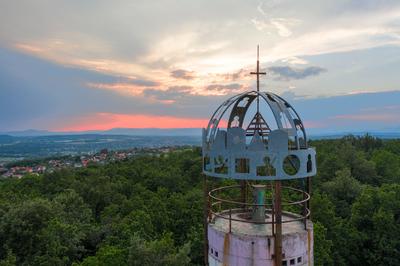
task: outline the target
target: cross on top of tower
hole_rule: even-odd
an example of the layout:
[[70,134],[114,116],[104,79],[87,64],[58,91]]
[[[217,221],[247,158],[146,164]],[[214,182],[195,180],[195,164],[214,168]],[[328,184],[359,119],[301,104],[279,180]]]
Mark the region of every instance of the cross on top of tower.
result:
[[262,75],[266,75],[266,72],[260,72],[259,63],[259,44],[257,47],[257,67],[256,72],[250,72],[250,74],[255,75],[257,75],[257,90],[259,93],[259,76]]
[[[259,94],[257,94],[257,111],[254,117],[248,127],[246,131],[246,135],[250,136],[255,134],[257,131],[259,135],[263,137],[264,135],[269,134],[266,132],[270,131],[270,129],[259,111]],[[266,72],[260,72],[259,61],[259,45],[257,45],[257,67],[256,72],[250,72],[250,74],[255,75],[257,75],[257,92],[259,92],[259,79],[260,75],[266,75]]]

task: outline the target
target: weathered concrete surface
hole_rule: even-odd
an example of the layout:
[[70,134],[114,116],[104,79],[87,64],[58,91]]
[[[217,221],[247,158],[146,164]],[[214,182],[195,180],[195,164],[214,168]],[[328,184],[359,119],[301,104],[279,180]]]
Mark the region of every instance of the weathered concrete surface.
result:
[[[274,241],[272,234],[271,225],[261,225],[239,222],[232,222],[232,232],[229,234],[229,221],[221,218],[216,218],[213,223],[208,224],[209,260],[211,266],[223,265],[236,266],[260,266],[273,265]],[[295,260],[295,265],[313,265],[313,227],[311,222],[307,220],[307,227],[305,230],[303,222],[298,221],[294,222],[286,223],[282,224],[283,237],[282,244],[283,248],[284,260],[289,266],[291,260]],[[287,215],[283,215],[283,220],[292,219],[294,218]],[[232,214],[232,219],[236,216]]]

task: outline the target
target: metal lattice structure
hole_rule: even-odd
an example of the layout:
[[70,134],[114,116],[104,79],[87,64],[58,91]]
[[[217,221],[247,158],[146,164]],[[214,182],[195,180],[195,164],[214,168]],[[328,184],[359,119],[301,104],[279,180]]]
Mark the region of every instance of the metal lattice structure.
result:
[[[316,174],[316,150],[308,146],[305,128],[296,110],[283,98],[271,92],[260,92],[259,76],[267,74],[260,71],[259,60],[257,60],[257,71],[249,73],[257,75],[257,90],[245,92],[229,98],[219,106],[212,116],[206,129],[203,129],[202,145],[206,203],[204,216],[206,245],[204,251],[206,264],[218,266],[223,265],[313,265],[313,227],[311,222],[309,205],[311,185],[311,177]],[[207,177],[238,180],[238,184],[208,189],[207,183]],[[282,186],[283,180],[291,180],[288,186]]]
[[[268,92],[249,91],[232,97],[224,102],[215,112],[209,122],[207,129],[203,129],[203,139],[202,143],[204,164],[203,171],[206,175],[215,177],[248,180],[277,180],[303,178],[316,175],[315,150],[307,146],[307,140],[304,126],[298,114],[290,104],[278,95]],[[267,175],[262,169],[268,167],[276,170]],[[285,164],[290,164],[294,169],[287,171]],[[227,124],[222,118],[229,113]],[[271,117],[273,121],[267,121],[265,117]],[[242,168],[237,164],[245,164]],[[249,122],[245,123],[247,115]],[[269,110],[270,114],[265,114]],[[271,125],[276,125],[273,129]]]

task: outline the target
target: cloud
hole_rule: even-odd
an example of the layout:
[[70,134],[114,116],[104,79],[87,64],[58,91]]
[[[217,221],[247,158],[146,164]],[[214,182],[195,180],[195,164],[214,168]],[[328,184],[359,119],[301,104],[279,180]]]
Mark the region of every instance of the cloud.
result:
[[237,83],[233,83],[229,84],[214,84],[208,85],[205,89],[203,93],[203,95],[218,95],[220,96],[229,94],[238,93],[247,90],[248,88],[247,86]]
[[[356,89],[379,92],[398,89],[398,77],[400,41],[400,1],[351,1],[345,0],[315,5],[315,0],[293,1],[279,0],[263,1],[237,1],[233,6],[229,0],[216,1],[206,0],[195,5],[190,1],[165,0],[164,4],[155,3],[150,5],[145,1],[80,1],[21,0],[17,1],[0,1],[0,119],[2,128],[47,127],[46,120],[51,114],[55,120],[77,114],[102,113],[140,114],[178,116],[183,113],[192,117],[200,117],[220,104],[229,95],[246,90],[255,83],[255,77],[248,74],[255,68],[255,44],[260,43],[262,66],[279,66],[269,70],[275,80],[262,81],[262,85],[276,93],[296,85],[296,94],[285,93],[301,106],[305,102],[301,115],[314,121],[345,114],[364,115],[358,109],[374,106],[378,94],[354,94],[362,106],[354,106],[355,100],[345,101],[339,97],[332,98],[328,105],[332,111],[326,110],[327,103],[310,107],[318,102],[315,98],[342,95]],[[393,105],[400,100],[387,94],[379,99],[383,103]],[[306,78],[321,74],[327,70],[313,66],[322,66],[330,71],[319,78]],[[357,120],[368,126],[378,124]],[[337,108],[351,108],[341,113]],[[306,100],[298,95],[308,95]],[[39,117],[43,123],[36,123]]]
[[[29,128],[44,129],[55,129],[69,128],[82,129],[115,127],[138,127],[142,120],[146,126],[158,121],[155,117],[176,117],[181,120],[160,120],[166,127],[169,122],[171,127],[190,125],[191,121],[208,120],[214,110],[230,95],[249,88],[238,82],[222,82],[176,86],[164,85],[164,80],[160,80],[159,87],[146,87],[146,82],[138,81],[132,82],[127,78],[108,76],[100,73],[65,67],[22,54],[0,49],[0,117],[0,131],[21,130]],[[293,99],[289,101],[304,121],[312,121],[312,125],[320,131],[333,130],[377,130],[399,124],[400,120],[389,120],[387,113],[400,117],[399,109],[400,95],[399,91],[367,93],[319,98],[313,94],[313,98],[300,98],[296,95],[312,95],[299,89],[298,85],[294,82],[286,84],[285,88],[296,84],[295,94],[285,94]],[[341,115],[364,115],[357,120],[331,119]],[[381,116],[367,121],[365,115],[374,114]],[[88,81],[99,87],[89,89],[85,86]],[[136,115],[142,115],[147,117],[144,121]],[[352,91],[353,87],[346,90]],[[176,104],[170,104],[173,100]],[[115,116],[110,114],[120,114]]]
[[159,101],[163,103],[170,104],[174,103],[178,100],[192,93],[193,87],[189,86],[172,86],[165,90],[148,89],[144,92],[144,96],[149,97],[152,99]]
[[287,90],[280,93],[278,94],[287,101],[290,102],[297,100],[305,99],[309,96],[305,95],[300,95],[296,94],[293,90]]
[[218,76],[222,76],[223,79],[227,81],[240,81],[245,79],[249,79],[250,78],[250,74],[251,70],[247,69],[244,69],[242,68],[237,71],[230,73],[228,73],[220,75]]
[[[156,4],[151,8],[144,2],[132,2],[128,0],[122,0],[115,3],[104,1],[99,4],[89,3],[83,4],[78,1],[55,2],[22,0],[17,3],[10,2],[0,7],[0,43],[5,44],[16,43],[25,41],[26,45],[43,44],[54,51],[54,56],[58,55],[61,59],[112,60],[118,62],[127,60],[142,64],[165,61],[170,66],[184,67],[182,63],[195,65],[202,59],[203,51],[206,47],[218,49],[207,49],[206,56],[217,53],[240,54],[252,44],[264,41],[274,51],[271,57],[284,57],[286,52],[293,56],[300,56],[307,52],[329,52],[330,48],[355,49],[371,44],[379,46],[387,44],[396,33],[399,8],[397,1],[377,1],[373,4],[369,1],[363,1],[355,5],[342,1],[326,4],[315,5],[314,0],[297,1],[264,1],[256,7],[251,2],[243,1],[230,6],[230,12],[224,12],[230,2],[224,1],[217,4],[213,1],[203,1],[198,5],[167,0],[165,5],[171,6],[166,14],[162,4]],[[260,39],[259,33],[254,29],[254,25],[261,30],[277,32]],[[333,38],[338,32],[347,29],[358,36],[344,36],[338,33],[338,39]],[[388,32],[372,32],[370,28],[393,29],[392,33]],[[384,37],[380,43],[373,44],[379,36]],[[366,6],[373,6],[373,8],[362,8]],[[248,22],[253,18],[253,23]]]
[[[224,73],[245,67],[254,61],[254,53],[248,49],[258,42],[267,52],[264,61],[271,62],[292,57],[300,57],[357,50],[390,45],[400,45],[398,19],[400,15],[400,8],[396,2],[378,1],[372,8],[362,8],[373,4],[364,2],[356,5],[345,4],[340,1],[330,4],[315,5],[312,0],[299,3],[285,1],[264,1],[257,6],[246,1],[235,4],[228,12],[224,12],[227,4],[205,1],[195,7],[190,4],[167,0],[171,16],[164,12],[162,5],[155,4],[150,10],[148,4],[123,0],[113,4],[106,1],[96,5],[89,3],[84,5],[75,1],[68,1],[61,4],[42,0],[34,4],[26,0],[22,0],[17,4],[8,4],[3,9],[0,3],[0,45],[8,47],[13,46],[17,49],[60,64],[97,71],[118,76],[141,76],[150,79],[153,73],[164,79],[171,78],[171,69],[177,69],[176,79],[191,80],[192,74],[183,72],[189,69],[194,70],[198,79],[205,79],[208,73]],[[262,34],[262,39],[254,26],[268,34]],[[101,16],[101,23],[90,23],[97,20]]]
[[15,45],[15,49],[16,48],[23,51],[29,52],[34,54],[43,52],[43,49],[39,47],[27,44],[21,43],[16,43]]
[[301,21],[294,19],[276,18],[275,19],[271,19],[270,22],[277,30],[278,34],[282,37],[288,37],[292,35],[292,30],[291,32],[290,27],[295,25],[299,23]]
[[162,83],[154,81],[145,79],[133,78],[127,78],[121,77],[118,82],[105,83],[91,82],[85,83],[86,87],[111,91],[119,94],[131,96],[138,96],[142,95],[145,90],[151,88],[160,87]]
[[304,121],[311,121],[320,125],[320,129],[314,129],[308,131],[312,133],[342,132],[361,131],[367,132],[374,131],[384,131],[397,126],[400,122],[400,110],[399,106],[400,96],[400,91],[385,91],[387,92],[367,93],[317,98],[306,98],[295,100],[291,103]]
[[142,94],[145,89],[144,87],[128,83],[95,83],[90,82],[86,83],[86,87],[98,89],[107,90],[121,94],[131,96],[137,96],[142,95]]
[[208,119],[204,119],[185,117],[170,116],[141,114],[121,113],[94,113],[88,114],[82,116],[72,117],[68,119],[61,124],[55,124],[52,129],[56,131],[68,131],[66,132],[75,131],[98,130],[107,130],[115,128],[201,128],[206,126],[208,122]]
[[285,58],[281,60],[281,62],[286,63],[293,65],[304,65],[308,64],[308,60],[307,62],[305,59],[297,57],[294,56],[294,57]]
[[[239,83],[221,84],[212,84],[205,86],[194,86],[182,85],[170,86],[165,89],[161,84],[149,82],[124,82],[102,83],[89,82],[85,84],[87,87],[96,89],[112,91],[113,92],[121,95],[133,97],[142,97],[158,102],[169,104],[173,103],[178,100],[188,96],[222,96],[241,92],[249,88],[248,87]],[[146,87],[146,84],[155,84],[155,87]]]
[[161,84],[160,82],[152,81],[153,80],[137,79],[138,78],[133,79],[129,78],[128,81],[131,84],[144,87],[153,87],[160,86]]
[[174,103],[179,100],[182,100],[186,98],[191,98],[213,96],[224,96],[230,94],[238,93],[243,91],[247,89],[247,87],[238,83],[231,83],[229,84],[211,84],[204,87],[182,86],[172,86],[165,90],[151,89],[147,89],[143,92],[144,96],[149,97],[154,100],[159,101],[165,103]]
[[[109,75],[130,77],[140,75],[141,73],[145,74],[149,71],[144,66],[136,63],[120,59],[110,58],[105,58],[102,49],[94,49],[97,43],[91,43],[86,45],[91,47],[94,51],[89,52],[89,47],[83,47],[83,45],[68,43],[64,41],[43,39],[45,40],[37,40],[30,43],[17,43],[12,46],[13,49],[31,55],[65,66],[99,72]],[[99,57],[94,57],[93,54],[95,54]]]
[[276,31],[279,36],[282,37],[289,37],[293,34],[290,28],[300,23],[300,21],[295,19],[277,18],[272,18],[268,20],[254,18],[250,20],[257,30],[261,31],[265,31],[266,30],[270,35],[271,31]]
[[256,19],[258,18],[254,18],[252,19],[251,20],[251,21],[254,26],[257,30],[262,31],[265,29],[269,28],[271,26],[268,23],[262,20]]
[[267,72],[271,73],[275,78],[277,80],[282,80],[286,81],[293,80],[297,80],[304,79],[308,77],[316,76],[322,73],[327,71],[326,69],[319,67],[314,66],[303,68],[296,68],[288,66],[273,66],[267,68]]
[[189,71],[181,69],[176,69],[178,70],[171,71],[171,76],[177,79],[191,80],[194,79],[194,73],[193,71]]
[[271,10],[272,9],[277,6],[278,2],[270,1],[272,2],[267,3],[267,8],[270,10],[263,10],[263,3],[261,3],[257,6],[257,10],[264,19],[253,18],[251,21],[257,30],[261,31],[268,30],[269,35],[271,30],[275,31],[281,37],[290,37],[293,33],[291,28],[300,24],[301,20],[293,18],[279,17],[273,17]]
[[160,85],[160,83],[151,81],[143,80],[133,80],[129,82],[121,82],[105,83],[87,82],[85,85],[90,88],[100,89],[104,90],[108,90],[119,94],[130,96],[138,96],[142,95],[145,90],[150,88],[148,86],[152,87],[152,86],[156,87]]

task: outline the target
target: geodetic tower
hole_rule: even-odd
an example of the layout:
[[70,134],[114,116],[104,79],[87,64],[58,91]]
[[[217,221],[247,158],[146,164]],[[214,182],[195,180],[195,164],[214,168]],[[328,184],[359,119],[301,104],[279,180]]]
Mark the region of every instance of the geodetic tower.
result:
[[259,87],[259,77],[267,73],[260,71],[257,49],[257,70],[250,73],[257,76],[257,90],[242,93],[228,99],[217,108],[210,120],[207,129],[203,129],[202,147],[203,157],[203,172],[205,176],[205,194],[207,205],[205,209],[205,235],[206,239],[205,260],[210,266],[223,265],[237,266],[256,265],[313,265],[313,227],[310,217],[309,203],[310,199],[311,177],[316,174],[315,149],[308,147],[305,129],[300,117],[292,106],[278,95],[268,92],[260,92]]

